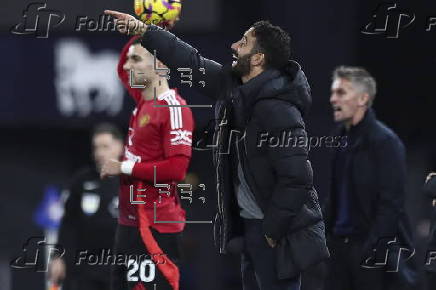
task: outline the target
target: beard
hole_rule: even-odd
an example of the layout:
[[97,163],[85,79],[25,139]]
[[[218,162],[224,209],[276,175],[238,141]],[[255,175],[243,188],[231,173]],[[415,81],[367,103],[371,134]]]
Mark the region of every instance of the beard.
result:
[[236,74],[237,76],[242,77],[250,73],[250,58],[252,54],[249,53],[245,55],[238,57],[237,62],[233,67],[232,65],[232,72]]

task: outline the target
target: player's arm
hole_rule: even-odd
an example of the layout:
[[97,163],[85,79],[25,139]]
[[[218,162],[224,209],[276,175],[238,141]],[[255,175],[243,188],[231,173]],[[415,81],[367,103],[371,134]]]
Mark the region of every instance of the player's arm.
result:
[[175,181],[180,181],[184,179],[187,170],[189,165],[190,159],[189,157],[182,155],[178,155],[167,158],[161,161],[135,162],[131,161],[125,161],[121,162],[120,173],[130,175],[138,179],[145,180],[151,183],[155,183]]
[[[219,95],[217,93],[219,88],[220,76],[222,65],[214,61],[203,57],[195,48],[184,42],[168,31],[154,25],[148,25],[138,20],[133,16],[115,11],[107,10],[104,12],[110,15],[117,19],[117,23],[122,21],[127,25],[118,29],[120,32],[129,34],[142,35],[141,45],[151,52],[156,51],[157,58],[168,67],[173,74],[180,68],[188,68],[192,69],[192,83],[207,96],[215,98]],[[204,80],[204,88],[202,83],[199,82]]]
[[164,113],[161,131],[163,138],[164,159],[159,161],[134,162],[129,160],[121,162],[114,160],[105,163],[102,168],[101,177],[112,175],[124,174],[132,176],[139,179],[145,180],[151,183],[156,182],[179,181],[184,179],[188,168],[192,152],[193,115],[189,107],[167,107],[163,109]]
[[[108,160],[103,166],[100,175],[102,179],[108,176],[114,176],[124,174],[153,183],[154,182],[180,181],[184,179],[186,171],[189,165],[190,159],[189,157],[182,155],[178,155],[169,157],[163,160],[158,161],[136,162],[128,160],[121,162],[117,160]],[[156,170],[156,177],[153,175]]]

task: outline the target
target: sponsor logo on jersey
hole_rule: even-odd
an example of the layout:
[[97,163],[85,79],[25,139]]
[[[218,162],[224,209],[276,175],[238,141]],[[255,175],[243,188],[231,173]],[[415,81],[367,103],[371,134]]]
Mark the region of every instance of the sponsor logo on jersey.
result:
[[186,145],[191,146],[192,144],[192,132],[191,132],[187,130],[182,130],[178,129],[180,130],[174,130],[170,132],[171,135],[175,135],[174,136],[170,141],[172,146],[173,145]]

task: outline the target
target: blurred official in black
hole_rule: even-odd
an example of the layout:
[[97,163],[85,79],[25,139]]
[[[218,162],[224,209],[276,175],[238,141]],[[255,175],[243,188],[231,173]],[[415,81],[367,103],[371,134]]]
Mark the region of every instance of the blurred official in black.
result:
[[340,124],[334,135],[347,136],[347,146],[336,148],[333,157],[331,191],[325,210],[328,244],[331,254],[326,282],[328,290],[368,290],[407,289],[415,283],[414,254],[410,228],[403,204],[405,195],[406,165],[404,145],[397,135],[383,123],[377,120],[374,112],[371,108],[376,92],[376,81],[364,68],[342,66],[334,70],[330,101],[334,112],[334,120]]
[[427,176],[425,185],[424,186],[424,192],[427,197],[431,198],[432,202],[432,210],[431,223],[426,255],[425,266],[424,268],[425,270],[427,281],[427,289],[434,289],[436,282],[436,173],[432,172]]
[[96,167],[82,169],[76,174],[68,188],[69,193],[66,201],[64,214],[59,231],[58,243],[66,249],[64,257],[53,260],[50,266],[49,280],[56,284],[63,281],[63,290],[105,290],[109,289],[110,265],[98,265],[101,261],[105,263],[104,259],[100,258],[96,264],[97,257],[107,257],[113,253],[112,249],[117,221],[119,180],[115,177],[101,180],[99,172],[102,164],[109,159],[119,159],[123,149],[123,137],[119,130],[111,124],[101,124],[95,128],[92,137],[93,155]]

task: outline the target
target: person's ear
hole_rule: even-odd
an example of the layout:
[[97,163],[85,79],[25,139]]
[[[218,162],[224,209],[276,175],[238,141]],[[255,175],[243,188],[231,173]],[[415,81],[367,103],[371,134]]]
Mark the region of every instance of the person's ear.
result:
[[361,106],[366,106],[368,105],[370,101],[370,96],[366,93],[361,94],[358,98],[358,105]]
[[251,65],[254,66],[263,66],[265,62],[265,54],[263,53],[256,53],[251,56]]

